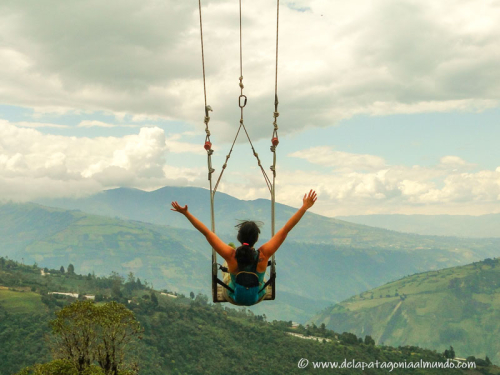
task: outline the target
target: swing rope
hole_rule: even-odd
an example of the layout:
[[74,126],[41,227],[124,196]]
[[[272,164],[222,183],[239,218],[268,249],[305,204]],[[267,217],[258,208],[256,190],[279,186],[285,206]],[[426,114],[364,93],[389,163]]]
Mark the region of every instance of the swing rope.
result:
[[[210,118],[209,113],[213,109],[207,104],[206,81],[204,51],[202,20],[202,13],[201,0],[199,0],[200,27],[202,58],[205,111],[205,118],[204,118],[206,137],[204,147],[207,152],[208,177],[210,188],[211,210],[211,228],[214,233],[215,230],[214,198],[218,187],[242,127],[245,133],[264,178],[267,186],[271,194],[271,227],[272,237],[275,233],[275,192],[276,170],[276,148],[279,142],[278,137],[278,132],[277,117],[279,116],[278,109],[278,98],[277,94],[278,84],[278,47],[279,25],[279,0],[277,0],[277,21],[276,44],[276,63],[275,86],[275,106],[273,126],[274,127],[270,150],[273,154],[273,164],[270,168],[273,174],[273,178],[272,183],[263,167],[258,154],[255,150],[247,130],[244,124],[244,108],[247,103],[247,97],[243,93],[244,86],[243,81],[242,14],[241,0],[239,0],[240,56],[240,75],[239,79],[240,93],[238,100],[238,104],[240,108],[240,123],[234,139],[231,146],[214,187],[212,184],[212,174],[216,171],[213,167],[211,158],[213,154],[212,144],[210,138],[209,122]],[[215,275],[213,284],[214,292],[214,303],[217,290],[216,290],[218,281],[217,274],[216,252],[212,247],[212,274]],[[271,264],[271,277],[267,284],[274,279],[276,275],[275,268],[275,257],[273,254]],[[272,281],[272,295],[274,300],[275,292],[275,283]]]
[[[279,102],[278,99],[278,70],[279,24],[279,0],[277,0],[277,7],[276,50],[275,82],[275,110],[273,114],[273,134],[271,142],[272,142],[270,149],[273,155],[273,164],[270,168],[273,174],[271,197],[271,235],[274,236],[275,232],[275,189],[276,183],[276,148],[279,143],[278,130],[277,117],[279,116],[278,107]],[[275,279],[276,275],[276,268],[275,255],[273,253],[271,263],[271,279]],[[275,296],[275,283],[272,281],[272,295]]]

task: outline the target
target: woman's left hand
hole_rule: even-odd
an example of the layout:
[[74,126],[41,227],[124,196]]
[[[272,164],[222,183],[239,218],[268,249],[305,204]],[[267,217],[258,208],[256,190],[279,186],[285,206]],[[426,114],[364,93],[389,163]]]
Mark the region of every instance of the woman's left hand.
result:
[[171,203],[173,208],[170,210],[178,212],[182,214],[186,214],[188,210],[188,206],[186,205],[183,207],[180,206],[177,201]]

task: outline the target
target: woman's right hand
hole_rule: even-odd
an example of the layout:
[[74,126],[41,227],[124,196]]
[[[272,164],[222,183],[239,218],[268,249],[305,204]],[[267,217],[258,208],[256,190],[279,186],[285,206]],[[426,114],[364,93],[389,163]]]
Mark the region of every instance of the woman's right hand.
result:
[[171,203],[173,208],[170,210],[178,212],[182,214],[186,214],[188,210],[188,206],[186,205],[183,207],[180,206],[177,201]]
[[311,189],[309,193],[304,195],[303,202],[303,206],[306,210],[313,206],[315,202],[317,199],[317,195],[315,191]]

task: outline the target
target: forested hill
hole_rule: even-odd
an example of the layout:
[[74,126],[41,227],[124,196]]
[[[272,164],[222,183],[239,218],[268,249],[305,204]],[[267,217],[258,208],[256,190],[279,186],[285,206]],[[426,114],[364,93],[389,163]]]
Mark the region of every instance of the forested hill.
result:
[[433,348],[453,345],[458,356],[470,354],[482,356],[488,355],[494,363],[500,363],[500,257],[463,266],[416,274],[362,293],[325,310],[312,320],[317,324],[325,323],[328,328],[338,331],[345,331],[360,335],[371,335],[377,343],[384,343],[390,345],[416,345]]
[[[50,334],[48,322],[55,318],[54,312],[75,300],[73,297],[58,295],[50,292],[75,292],[80,294],[80,298],[93,297],[100,303],[113,300],[125,304],[136,316],[144,329],[143,339],[133,346],[131,355],[139,364],[140,374],[151,375],[176,374],[261,374],[326,373],[353,374],[353,369],[313,369],[313,361],[342,362],[346,360],[360,362],[440,362],[446,360],[442,354],[447,347],[434,351],[411,346],[392,347],[375,345],[370,338],[332,332],[322,327],[304,327],[292,328],[290,323],[276,321],[269,323],[263,315],[255,315],[244,309],[224,308],[220,305],[207,305],[207,297],[201,295],[189,297],[156,291],[131,275],[125,280],[116,274],[106,278],[96,277],[92,275],[82,276],[74,274],[71,267],[63,273],[59,270],[45,270],[51,273],[41,277],[41,269],[0,258],[0,352],[0,375],[9,375],[37,362],[42,364],[51,360],[47,345]],[[487,360],[468,358],[479,366],[477,370],[421,369],[413,371],[406,369],[395,369],[390,373],[399,374],[468,374],[499,374],[499,368],[488,364]],[[365,369],[362,373],[373,374],[389,373],[386,369]],[[310,361],[306,369],[298,369],[298,363],[303,357]],[[319,341],[305,338],[300,335],[319,337]]]
[[[85,274],[95,272],[97,276],[108,275],[111,268],[124,275],[133,272],[142,279],[146,279],[159,288],[171,288],[187,294],[192,291],[210,295],[210,262],[211,250],[202,235],[192,230],[157,225],[41,206],[34,204],[0,204],[0,254],[30,264],[36,262],[43,267],[55,268],[72,263],[77,271]],[[456,239],[434,237],[420,240],[420,236],[407,236],[399,244],[389,245],[390,241],[382,236],[373,237],[368,233],[357,231],[362,238],[358,240],[354,233],[348,234],[354,238],[351,245],[304,243],[287,239],[277,255],[278,272],[276,301],[266,303],[265,309],[259,306],[252,308],[256,314],[266,313],[270,318],[305,322],[322,308],[361,292],[413,273],[453,266],[489,257],[499,256],[500,240],[477,240],[463,241]],[[227,242],[234,241],[234,235],[220,235]],[[300,225],[307,225],[311,216],[306,215]],[[374,246],[384,242],[387,246]]]

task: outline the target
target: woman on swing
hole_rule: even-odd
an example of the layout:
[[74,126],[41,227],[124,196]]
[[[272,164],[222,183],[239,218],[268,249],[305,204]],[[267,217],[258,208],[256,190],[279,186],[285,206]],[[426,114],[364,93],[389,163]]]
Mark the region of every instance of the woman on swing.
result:
[[[237,239],[242,245],[235,249],[221,240],[216,234],[211,231],[200,221],[189,212],[187,205],[181,207],[176,201],[172,203],[172,210],[180,213],[186,216],[193,226],[203,234],[212,247],[225,261],[229,272],[224,275],[224,283],[234,290],[236,290],[236,293],[224,289],[226,299],[230,302],[237,305],[246,305],[258,303],[262,300],[266,292],[265,289],[260,290],[260,286],[264,284],[264,277],[267,267],[269,258],[275,253],[284,241],[291,230],[297,224],[308,209],[313,206],[318,197],[314,190],[309,190],[311,191],[303,196],[303,205],[270,240],[255,250],[254,246],[258,239],[260,232],[259,226],[253,221],[245,221],[237,225],[238,229]],[[237,282],[236,276],[242,273],[247,273],[258,277],[258,296],[255,296],[255,302],[248,302],[241,293],[242,297],[238,297],[236,286]]]

